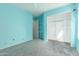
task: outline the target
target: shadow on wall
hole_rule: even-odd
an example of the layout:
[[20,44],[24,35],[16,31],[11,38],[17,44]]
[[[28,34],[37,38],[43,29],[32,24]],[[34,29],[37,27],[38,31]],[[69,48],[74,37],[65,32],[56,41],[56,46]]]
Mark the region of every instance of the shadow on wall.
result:
[[38,19],[34,19],[33,22],[33,37],[34,39],[38,39],[39,37],[39,24]]

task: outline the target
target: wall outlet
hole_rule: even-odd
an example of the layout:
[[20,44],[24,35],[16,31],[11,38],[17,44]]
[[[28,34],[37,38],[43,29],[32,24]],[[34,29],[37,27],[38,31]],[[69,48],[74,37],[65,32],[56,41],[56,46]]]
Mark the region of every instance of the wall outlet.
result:
[[14,37],[13,40],[15,40]]
[[76,11],[76,9],[73,9],[73,11]]

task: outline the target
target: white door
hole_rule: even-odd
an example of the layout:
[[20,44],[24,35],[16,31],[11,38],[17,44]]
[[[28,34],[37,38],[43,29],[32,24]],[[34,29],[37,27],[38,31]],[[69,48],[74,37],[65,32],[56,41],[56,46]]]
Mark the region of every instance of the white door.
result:
[[71,31],[70,29],[71,19],[71,14],[69,13],[62,13],[64,14],[60,14],[49,16],[47,18],[47,39],[50,40],[55,40],[65,42],[70,42],[70,39],[71,35],[70,37],[71,33],[70,35]]
[[51,17],[47,19],[47,39],[54,40],[56,39],[56,25],[54,21],[55,21],[55,17]]
[[58,20],[60,21],[56,21],[56,39],[54,40],[63,41],[64,41],[64,20]]

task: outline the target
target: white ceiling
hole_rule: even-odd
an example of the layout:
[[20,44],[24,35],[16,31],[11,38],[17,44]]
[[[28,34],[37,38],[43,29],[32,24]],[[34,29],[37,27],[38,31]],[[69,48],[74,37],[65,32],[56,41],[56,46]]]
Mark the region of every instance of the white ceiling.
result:
[[21,8],[25,8],[23,9],[30,11],[34,16],[38,16],[44,12],[48,10],[49,10],[62,6],[68,5],[70,3],[17,3],[19,4],[14,4],[17,6]]

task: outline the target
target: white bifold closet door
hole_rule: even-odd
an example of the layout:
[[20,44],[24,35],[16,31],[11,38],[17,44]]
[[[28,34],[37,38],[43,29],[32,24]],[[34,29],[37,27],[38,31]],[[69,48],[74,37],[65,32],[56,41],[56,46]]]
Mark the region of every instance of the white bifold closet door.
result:
[[47,39],[50,40],[55,40],[65,42],[70,42],[71,33],[70,35],[71,31],[70,27],[71,21],[71,17],[70,13],[63,13],[65,14],[60,14],[49,16],[47,18]]
[[51,20],[56,18],[54,17],[49,17],[51,18],[47,18],[47,39],[54,40],[56,39],[56,25],[54,21],[56,20]]
[[56,33],[56,40],[61,41],[63,41],[64,37],[64,20],[57,20],[55,24],[56,24],[56,29],[55,27]]

